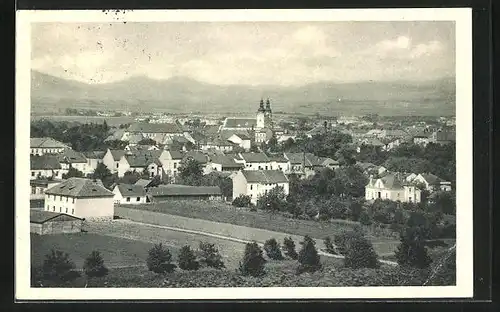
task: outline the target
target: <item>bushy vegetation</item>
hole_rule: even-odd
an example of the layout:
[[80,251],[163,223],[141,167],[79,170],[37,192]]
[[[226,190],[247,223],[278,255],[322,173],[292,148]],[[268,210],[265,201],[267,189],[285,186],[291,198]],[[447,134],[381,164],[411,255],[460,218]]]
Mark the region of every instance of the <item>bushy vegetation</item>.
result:
[[205,242],[200,242],[199,246],[199,250],[200,264],[205,265],[205,266],[214,268],[219,269],[225,268],[225,265],[219,252],[215,246],[216,245]]
[[401,243],[398,247],[395,253],[396,258],[399,265],[420,268],[426,268],[430,265],[432,261],[430,257],[427,252],[424,239],[425,235],[424,232],[425,230],[417,226],[406,228],[406,230],[401,235]]
[[299,265],[297,269],[297,273],[300,274],[306,272],[314,272],[319,270],[322,266],[320,262],[320,257],[315,246],[316,242],[311,238],[309,236],[305,236],[303,241],[301,243],[302,247],[298,255],[298,259]]
[[327,252],[331,254],[337,254],[336,250],[330,237],[328,235],[324,240],[324,244]]
[[355,269],[364,268],[377,268],[379,265],[378,258],[376,253],[371,242],[358,232],[351,231],[343,233],[338,240],[340,245],[344,256],[344,265],[349,268]]
[[284,211],[287,206],[286,200],[286,196],[283,187],[277,186],[269,191],[258,198],[256,207],[261,210],[274,211]]
[[284,258],[282,253],[278,242],[273,237],[265,242],[264,247],[266,254],[270,259],[277,260],[283,260]]
[[80,275],[75,269],[75,264],[71,260],[68,254],[58,250],[53,249],[50,254],[47,254],[43,263],[42,270],[42,275],[44,280],[57,283],[61,283],[68,282],[75,279]]
[[240,273],[245,276],[249,275],[250,276],[257,277],[261,276],[265,274],[265,269],[264,269],[266,261],[263,256],[263,251],[260,247],[256,242],[246,243],[244,255],[242,261],[240,262],[239,269]]
[[297,253],[295,248],[295,244],[292,238],[290,237],[285,237],[284,240],[283,244],[285,253],[286,256],[294,260],[298,258],[298,253]]
[[247,195],[242,195],[244,194],[240,195],[233,200],[232,205],[236,207],[250,207],[251,205],[251,197]]
[[67,173],[63,173],[62,176],[63,179],[68,179],[73,177],[77,177],[79,178],[84,177],[84,173],[75,168],[70,165],[70,166]]
[[153,246],[148,252],[148,256],[146,260],[146,263],[149,270],[155,273],[161,274],[166,273],[173,272],[177,265],[171,263],[172,256],[169,250],[164,247],[162,243],[158,243]]
[[200,267],[200,263],[198,262],[194,253],[188,245],[182,247],[178,256],[178,264],[179,268],[183,270],[194,271],[199,269]]
[[212,172],[206,175],[203,174],[203,165],[195,159],[191,158],[186,158],[181,161],[179,168],[179,174],[177,178],[176,183],[187,185],[198,186],[218,186],[221,190],[223,196],[227,198],[231,198],[233,191],[232,187],[233,187],[231,178],[221,175],[216,172]]
[[88,277],[102,277],[109,273],[107,272],[109,271],[105,265],[104,266],[104,261],[101,255],[98,251],[92,251],[92,252],[85,260],[83,267],[83,269],[85,273]]

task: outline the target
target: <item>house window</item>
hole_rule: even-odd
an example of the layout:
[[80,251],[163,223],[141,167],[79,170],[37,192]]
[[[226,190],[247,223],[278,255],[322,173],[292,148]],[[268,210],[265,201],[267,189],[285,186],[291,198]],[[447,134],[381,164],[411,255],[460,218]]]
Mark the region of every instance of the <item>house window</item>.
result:
[[250,190],[253,190],[253,185],[250,185]]
[[35,176],[35,172],[33,170],[31,173],[32,178],[33,177]]
[[75,203],[75,199],[73,197],[72,199],[72,203],[74,204]]
[[70,201],[69,200],[69,197],[66,197],[66,202]]
[[47,207],[46,211],[47,209],[47,211],[51,209],[50,208],[48,204]]
[[268,166],[265,166],[265,170],[268,170]]
[[74,209],[72,209],[72,214],[74,214]]
[[174,169],[178,168],[177,167],[177,163],[174,163]]
[[60,195],[59,200],[62,201],[62,196],[61,197]]
[[59,210],[59,212],[62,212],[62,207],[60,207]]
[[126,200],[126,202],[130,202],[130,197],[127,197]]
[[119,168],[119,163],[117,163],[116,166],[116,168]]
[[59,172],[57,171],[55,171],[55,176],[58,176],[59,174]]
[[55,213],[55,206],[53,206],[53,210]]
[[65,208],[65,213],[68,213],[68,208]]
[[32,187],[31,190],[32,190],[31,194],[36,194],[36,187]]
[[409,202],[412,202],[412,197],[410,195],[409,199]]
[[140,201],[140,197],[137,197],[136,200],[138,203]]

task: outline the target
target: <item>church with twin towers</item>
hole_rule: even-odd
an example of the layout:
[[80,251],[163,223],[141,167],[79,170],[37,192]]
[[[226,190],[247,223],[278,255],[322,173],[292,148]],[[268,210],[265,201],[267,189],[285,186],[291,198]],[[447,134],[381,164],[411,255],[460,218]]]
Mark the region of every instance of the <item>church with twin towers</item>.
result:
[[256,116],[251,118],[245,118],[229,117],[225,119],[223,124],[221,127],[221,131],[235,131],[240,133],[245,132],[252,136],[255,135],[255,143],[267,142],[273,134],[275,129],[273,122],[271,103],[269,98],[265,100],[261,99],[256,112]]

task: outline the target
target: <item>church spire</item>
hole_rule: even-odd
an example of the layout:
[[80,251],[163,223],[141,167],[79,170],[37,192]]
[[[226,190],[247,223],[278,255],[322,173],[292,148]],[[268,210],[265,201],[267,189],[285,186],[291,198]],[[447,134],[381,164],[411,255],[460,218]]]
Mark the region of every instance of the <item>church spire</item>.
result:
[[267,112],[271,112],[271,107],[269,98],[267,98],[266,103],[266,108],[265,108]]
[[262,98],[261,98],[260,102],[260,106],[259,107],[258,112],[264,112],[265,110],[264,106],[264,102]]

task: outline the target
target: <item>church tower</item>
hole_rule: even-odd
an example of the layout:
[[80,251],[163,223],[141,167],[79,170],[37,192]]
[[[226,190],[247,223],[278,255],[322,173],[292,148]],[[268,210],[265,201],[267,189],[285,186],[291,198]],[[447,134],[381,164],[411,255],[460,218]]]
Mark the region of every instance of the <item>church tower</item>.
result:
[[269,98],[266,100],[265,115],[265,123],[266,127],[273,129],[272,128],[272,113],[271,106]]
[[264,103],[263,99],[261,99],[259,108],[257,112],[256,121],[256,127],[257,129],[261,129],[265,127],[266,125],[266,115],[267,113],[265,108],[264,107]]

